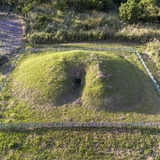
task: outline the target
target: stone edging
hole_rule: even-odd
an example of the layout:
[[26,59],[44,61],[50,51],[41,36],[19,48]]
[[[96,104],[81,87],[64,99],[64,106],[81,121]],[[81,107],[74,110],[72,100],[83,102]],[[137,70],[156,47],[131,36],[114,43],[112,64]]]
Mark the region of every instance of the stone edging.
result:
[[24,130],[31,129],[49,128],[80,128],[93,127],[97,128],[104,127],[124,128],[131,127],[143,127],[156,128],[160,128],[160,123],[148,122],[122,122],[118,123],[106,122],[57,122],[43,123],[39,122],[35,123],[32,122],[32,123],[0,123],[0,129],[26,129]]

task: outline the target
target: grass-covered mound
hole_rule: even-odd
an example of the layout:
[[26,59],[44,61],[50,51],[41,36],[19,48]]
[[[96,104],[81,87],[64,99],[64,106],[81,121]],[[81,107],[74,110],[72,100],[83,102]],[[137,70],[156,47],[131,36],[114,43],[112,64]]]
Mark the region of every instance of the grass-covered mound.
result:
[[[80,105],[85,106],[90,108],[91,107],[117,111],[120,110],[128,110],[132,108],[141,102],[143,94],[143,87],[140,81],[139,76],[141,76],[137,74],[137,68],[123,57],[118,56],[114,53],[93,51],[85,51],[77,50],[75,51],[55,52],[51,52],[39,54],[33,54],[28,58],[23,60],[16,68],[13,73],[12,78],[12,92],[19,97],[26,100],[31,104],[36,105],[34,104],[57,106],[61,106],[65,104]],[[80,80],[80,83],[75,81]]]

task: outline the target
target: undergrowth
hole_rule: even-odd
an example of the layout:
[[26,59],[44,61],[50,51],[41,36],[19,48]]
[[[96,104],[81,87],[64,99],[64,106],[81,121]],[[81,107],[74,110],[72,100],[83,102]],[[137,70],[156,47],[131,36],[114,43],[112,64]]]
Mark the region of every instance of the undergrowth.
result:
[[160,61],[159,63],[160,57],[160,41],[155,39],[154,41],[150,42],[145,45],[144,44],[143,54],[142,54],[145,61],[148,66],[148,67],[152,73],[156,80],[159,86],[160,84]]
[[59,43],[72,42],[97,41],[101,40],[114,41],[142,43],[145,43],[153,40],[154,38],[159,39],[160,36],[159,31],[159,24],[154,24],[154,28],[151,24],[144,23],[135,25],[136,24],[130,25],[125,23],[119,19],[118,14],[114,12],[110,13],[105,13],[101,12],[91,11],[80,13],[73,10],[65,11],[57,10],[53,4],[51,5],[44,4],[31,11],[27,14],[28,29],[28,33],[25,38],[29,43],[41,44],[48,43]]

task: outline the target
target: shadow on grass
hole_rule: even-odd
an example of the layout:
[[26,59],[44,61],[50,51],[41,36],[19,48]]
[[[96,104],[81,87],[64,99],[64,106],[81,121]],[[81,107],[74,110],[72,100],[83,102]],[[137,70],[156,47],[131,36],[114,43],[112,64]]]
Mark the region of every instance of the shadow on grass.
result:
[[107,41],[107,42],[104,40],[99,40],[101,41],[97,41],[87,42],[89,41],[84,42],[80,42],[70,43],[72,42],[64,43],[59,43],[55,44],[45,45],[39,44],[41,45],[35,44],[28,44],[32,47],[30,48],[48,48],[46,47],[51,48],[51,47],[56,48],[62,48],[62,47],[67,49],[68,48],[75,48],[79,49],[92,48],[101,48],[103,45],[104,49],[105,47],[110,48],[121,48],[128,47],[132,48],[138,46],[136,45],[140,45],[137,43],[127,42],[123,42]]
[[12,65],[8,63],[6,64],[5,64],[2,66],[0,66],[0,73],[2,73],[4,75],[8,73],[10,68],[11,68]]
[[160,128],[141,127],[71,127],[65,127],[61,128],[52,128],[34,129],[4,129],[0,129],[0,132],[8,133],[12,133],[12,134],[16,133],[31,134],[35,133],[39,135],[42,135],[49,131],[50,132],[71,132],[69,133],[76,132],[85,133],[89,132],[93,132],[93,133],[97,132],[102,134],[108,132],[115,134],[121,134],[126,133],[137,134],[137,132],[141,133],[143,135],[155,135],[160,134]]

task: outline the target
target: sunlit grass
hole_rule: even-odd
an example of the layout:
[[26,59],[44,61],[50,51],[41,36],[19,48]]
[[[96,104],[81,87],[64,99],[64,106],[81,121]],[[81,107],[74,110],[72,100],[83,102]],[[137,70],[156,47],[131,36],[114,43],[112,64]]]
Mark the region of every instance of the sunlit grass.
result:
[[[36,52],[31,54],[27,52],[21,57],[14,71],[11,75],[8,81],[4,91],[1,97],[1,102],[2,116],[1,121],[6,122],[42,122],[77,121],[84,122],[94,121],[98,122],[103,121],[121,122],[159,121],[159,101],[158,94],[135,53],[112,52],[110,51],[105,52],[101,51],[84,51],[83,48],[88,47],[88,48],[99,47],[117,47],[122,46],[122,44],[88,43],[76,43],[74,44],[60,44],[55,47],[75,47],[81,48],[83,50],[59,52],[54,51]],[[80,89],[73,90],[71,76],[71,69],[82,66],[82,85]],[[54,47],[49,45],[39,46],[35,47]],[[108,79],[103,80],[104,76],[109,76]],[[68,100],[67,96],[71,97]]]
[[159,143],[160,139],[159,134],[159,130],[139,129],[124,129],[114,130],[114,128],[106,129],[98,129],[92,128],[78,129],[75,128],[71,129],[59,129],[49,130],[45,129],[41,130],[23,131],[0,131],[0,159],[27,159],[31,160],[42,159],[95,159],[124,159],[124,158],[128,160],[133,159],[139,160],[144,159],[159,159],[160,152],[159,149]]

